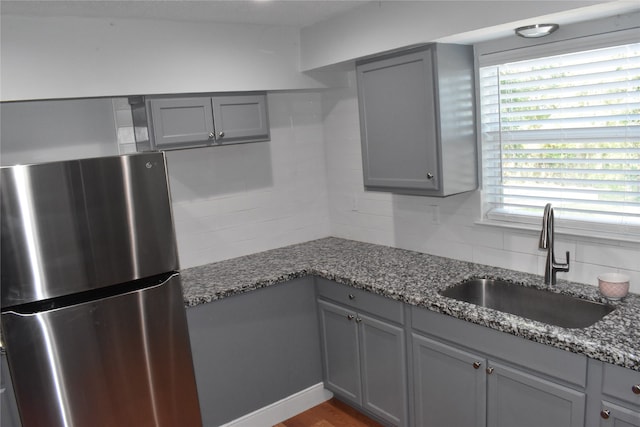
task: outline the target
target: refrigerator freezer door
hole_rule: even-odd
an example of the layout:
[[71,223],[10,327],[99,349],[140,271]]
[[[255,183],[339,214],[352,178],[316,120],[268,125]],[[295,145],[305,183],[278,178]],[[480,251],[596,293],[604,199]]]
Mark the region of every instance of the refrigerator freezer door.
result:
[[178,262],[164,155],[159,153],[138,154],[1,168],[0,192],[2,308],[74,293],[151,276],[178,269]]
[[159,426],[201,426],[201,421],[184,306],[179,276],[175,274],[162,284],[129,293],[49,311],[30,314],[20,314],[10,311],[2,312],[2,325],[5,332],[8,359],[12,377],[20,379],[14,385],[20,413],[24,426]]

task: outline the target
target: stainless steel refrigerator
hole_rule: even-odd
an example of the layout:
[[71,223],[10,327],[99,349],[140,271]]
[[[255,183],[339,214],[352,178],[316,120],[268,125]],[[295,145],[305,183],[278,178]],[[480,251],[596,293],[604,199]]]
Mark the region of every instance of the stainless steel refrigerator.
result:
[[201,426],[201,421],[180,279],[164,153],[150,153],[7,167],[2,168],[0,177],[1,229],[1,323],[11,376],[23,426]]

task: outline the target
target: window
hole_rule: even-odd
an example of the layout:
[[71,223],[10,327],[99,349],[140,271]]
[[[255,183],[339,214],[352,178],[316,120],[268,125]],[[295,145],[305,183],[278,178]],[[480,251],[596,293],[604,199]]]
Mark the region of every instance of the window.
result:
[[490,220],[539,223],[545,203],[553,203],[559,226],[612,232],[636,240],[640,238],[640,43],[630,44],[480,67],[479,72],[482,158],[483,164],[483,202],[485,217]]

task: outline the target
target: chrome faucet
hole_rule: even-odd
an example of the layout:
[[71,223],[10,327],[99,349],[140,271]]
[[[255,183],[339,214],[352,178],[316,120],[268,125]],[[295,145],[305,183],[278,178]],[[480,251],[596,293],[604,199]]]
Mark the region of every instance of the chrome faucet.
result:
[[542,224],[542,229],[539,242],[539,249],[547,249],[547,257],[545,267],[545,271],[544,280],[546,285],[555,286],[556,282],[556,275],[558,271],[563,272],[568,272],[570,267],[570,254],[568,250],[566,253],[566,263],[557,263],[555,259],[554,246],[554,212],[550,203],[547,203],[544,209]]

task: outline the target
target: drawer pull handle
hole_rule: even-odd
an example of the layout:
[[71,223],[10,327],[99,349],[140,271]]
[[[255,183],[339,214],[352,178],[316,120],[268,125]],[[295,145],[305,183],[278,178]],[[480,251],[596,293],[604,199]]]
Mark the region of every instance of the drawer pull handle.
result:
[[632,392],[637,395],[639,395],[640,393],[640,384],[637,384],[632,386]]
[[475,361],[474,363],[473,361],[473,367],[474,369],[478,369],[480,368],[482,364],[479,362]]
[[353,320],[354,319],[354,315],[350,314],[349,314],[346,316],[349,321]]
[[606,409],[603,409],[600,414],[603,419],[609,419],[610,415],[610,410]]
[[355,295],[351,294],[350,295],[349,293],[348,298],[351,300],[355,299]]

